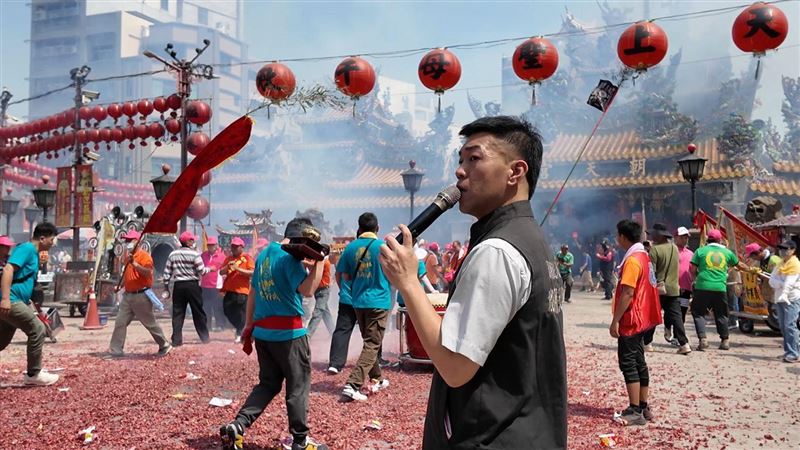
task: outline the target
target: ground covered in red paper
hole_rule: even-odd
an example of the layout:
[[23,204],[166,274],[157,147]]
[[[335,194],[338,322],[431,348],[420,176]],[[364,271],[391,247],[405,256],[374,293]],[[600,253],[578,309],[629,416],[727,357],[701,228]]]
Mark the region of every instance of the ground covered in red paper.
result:
[[[214,333],[212,344],[198,345],[189,321],[185,332],[186,345],[163,358],[154,357],[155,346],[138,323],[130,325],[126,359],[108,359],[104,353],[112,329],[89,332],[77,331],[78,320],[67,319],[68,326],[57,343],[46,345],[45,367],[63,369],[60,383],[46,388],[6,387],[0,390],[1,449],[59,449],[82,448],[111,449],[219,449],[218,426],[232,419],[257,378],[256,356],[248,357],[230,341],[230,333]],[[750,449],[755,448],[797,448],[800,444],[800,409],[796,406],[800,366],[780,363],[780,338],[762,328],[763,336],[732,335],[733,348],[729,353],[717,350],[712,336],[712,351],[679,357],[657,332],[657,351],[648,355],[653,382],[652,404],[657,420],[643,427],[625,428],[611,422],[613,411],[625,407],[624,389],[616,363],[616,344],[607,334],[609,304],[590,296],[581,296],[565,309],[569,391],[569,447],[575,449],[600,448],[599,434],[615,433],[622,448]],[[348,373],[332,376],[324,373],[329,336],[323,326],[312,341],[314,365],[311,388],[309,422],[312,437],[328,444],[333,449],[419,449],[431,372],[425,367],[386,370],[392,386],[364,403],[341,403],[339,394]],[[274,448],[289,434],[283,399],[281,394],[245,436],[246,449]],[[18,334],[13,344],[0,355],[0,384],[7,386],[20,382],[25,356],[23,336]],[[89,426],[96,427],[94,442],[85,446],[77,434]],[[387,336],[387,357],[395,358],[397,333]],[[208,404],[212,397],[232,399],[232,405],[217,408]],[[364,429],[373,419],[381,422],[381,430]],[[350,357],[355,358],[359,340],[354,336]],[[166,334],[170,334],[168,321],[162,321]],[[187,379],[187,374],[197,375],[200,379]]]

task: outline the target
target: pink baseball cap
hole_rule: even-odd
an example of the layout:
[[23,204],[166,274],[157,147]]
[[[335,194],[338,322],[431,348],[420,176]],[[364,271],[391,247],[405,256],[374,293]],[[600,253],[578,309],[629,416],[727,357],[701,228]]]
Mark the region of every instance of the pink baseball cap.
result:
[[206,244],[209,245],[217,245],[218,243],[218,242],[217,238],[213,236],[208,236]]
[[239,246],[244,247],[245,245],[244,241],[240,238],[238,237],[234,237],[231,241],[231,246]]
[[0,246],[6,246],[10,247],[14,246],[14,242],[7,236],[3,235],[5,236],[0,236]]
[[429,250],[434,251],[434,252],[439,251],[440,248],[438,243],[434,242],[433,242],[428,245]]
[[179,241],[183,243],[193,240],[197,241],[197,238],[192,232],[187,230],[187,231],[182,232],[179,237]]
[[707,236],[709,240],[710,239],[718,241],[722,240],[722,234],[720,230],[716,229],[712,229],[707,232]]
[[751,243],[745,246],[745,253],[746,255],[750,255],[754,253],[758,253],[762,250],[760,245],[757,243]]
[[125,233],[122,237],[126,240],[137,240],[141,238],[141,234],[137,231],[132,229]]

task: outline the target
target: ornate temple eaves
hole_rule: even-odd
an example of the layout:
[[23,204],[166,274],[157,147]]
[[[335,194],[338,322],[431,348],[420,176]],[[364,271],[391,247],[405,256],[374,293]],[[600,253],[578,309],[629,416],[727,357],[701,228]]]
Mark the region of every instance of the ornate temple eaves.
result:
[[754,181],[750,184],[750,188],[754,193],[773,195],[783,196],[800,197],[800,182],[794,180],[790,180],[779,178],[775,178],[771,180],[766,180]]
[[[402,208],[408,208],[410,205],[409,195],[405,194],[400,195],[363,197],[335,197],[315,199],[313,204],[304,205],[300,204],[295,201],[270,201],[269,208],[281,208],[285,207],[298,208],[316,207],[322,210],[351,209],[365,211],[377,209]],[[254,205],[253,202],[219,202],[214,204],[214,208],[218,210],[241,210],[246,207],[251,208],[259,205]],[[426,205],[432,202],[435,197],[434,195],[418,196],[415,203],[422,205]],[[324,208],[319,207],[324,204]]]
[[[572,178],[568,182],[565,189],[621,188],[635,188],[658,187],[687,184],[679,171],[675,169],[674,172],[620,176],[584,178]],[[733,180],[752,176],[752,169],[744,167],[733,167],[721,165],[708,166],[701,182]],[[540,179],[536,189],[543,190],[558,190],[561,186],[563,179]]]
[[[404,189],[401,173],[406,169],[398,168],[385,168],[364,164],[356,173],[353,177],[348,180],[331,180],[326,183],[327,187],[338,189],[362,189],[385,188],[393,188]],[[426,186],[430,185],[431,181],[427,176],[422,182],[422,186]]]
[[[638,159],[660,159],[672,157],[677,158],[687,154],[686,146],[678,145],[646,146],[635,131],[597,135],[592,139],[581,158],[581,161],[616,161]],[[543,158],[545,162],[557,163],[574,162],[577,158],[581,149],[588,135],[560,134],[550,143],[545,146]],[[715,164],[727,159],[718,151],[716,138],[709,138],[702,141],[696,142],[698,155],[709,160],[709,164]]]

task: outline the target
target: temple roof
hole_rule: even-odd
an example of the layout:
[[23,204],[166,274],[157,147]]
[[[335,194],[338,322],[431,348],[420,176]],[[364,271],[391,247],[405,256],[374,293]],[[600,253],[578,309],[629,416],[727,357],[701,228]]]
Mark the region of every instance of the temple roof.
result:
[[775,178],[769,181],[765,180],[753,181],[750,185],[750,189],[754,192],[764,194],[800,197],[800,182],[793,180],[788,180],[779,178]]
[[[397,208],[408,208],[410,205],[410,200],[408,195],[395,195],[393,196],[334,197],[314,199],[314,204],[303,205],[299,204],[295,201],[281,201],[269,200],[269,207],[273,208],[290,207],[295,208],[318,207],[325,204],[325,210],[338,209],[374,209]],[[252,201],[247,202],[223,202],[215,203],[214,208],[218,210],[240,210],[246,207],[260,206],[254,205]],[[435,195],[417,197],[415,200],[418,204],[425,205],[430,203],[434,200]]]
[[[641,144],[641,139],[635,131],[599,135],[592,139],[582,157],[581,161],[606,161],[640,159],[656,159],[683,155],[687,153],[686,147],[681,145],[665,146],[650,148]],[[577,157],[583,144],[588,136],[584,135],[560,134],[549,144],[545,146],[544,157],[544,162],[573,162]],[[708,159],[708,164],[715,164],[726,159],[717,149],[716,139],[711,138],[697,143],[697,154]]]
[[773,163],[773,170],[777,172],[790,173],[800,173],[800,162],[794,161],[779,161]]
[[[368,164],[364,164],[353,177],[345,181],[333,180],[326,183],[327,186],[332,188],[347,189],[391,188],[396,188],[403,189],[404,186],[401,174],[406,169],[384,168],[373,166]],[[430,179],[426,177],[422,181],[423,187],[431,183]]]
[[[648,187],[686,184],[679,170],[675,171],[637,175],[585,178],[571,178],[567,184],[567,188],[621,188]],[[715,181],[733,179],[751,176],[751,169],[745,168],[735,168],[728,166],[717,165],[706,168],[702,181]],[[563,178],[548,180],[540,180],[536,189],[558,190],[563,182]]]

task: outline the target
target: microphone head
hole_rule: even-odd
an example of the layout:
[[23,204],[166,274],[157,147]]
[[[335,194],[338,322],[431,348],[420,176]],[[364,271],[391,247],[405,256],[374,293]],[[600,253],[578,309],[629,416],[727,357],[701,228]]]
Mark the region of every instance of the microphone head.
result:
[[452,207],[460,200],[461,196],[461,192],[455,185],[451,185],[442,190],[437,196],[437,200],[441,200],[442,205],[445,210]]

